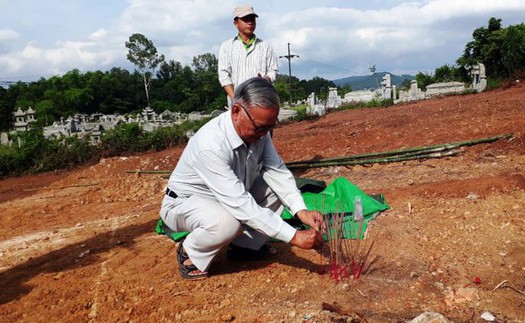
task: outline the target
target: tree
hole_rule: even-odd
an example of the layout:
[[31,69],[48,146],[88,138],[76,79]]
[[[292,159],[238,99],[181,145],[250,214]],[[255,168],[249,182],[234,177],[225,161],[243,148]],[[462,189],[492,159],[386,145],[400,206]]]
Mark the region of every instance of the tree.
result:
[[460,66],[467,70],[477,63],[484,63],[487,74],[494,78],[503,77],[508,77],[525,68],[525,50],[523,46],[525,39],[525,25],[523,24],[502,28],[500,20],[493,17],[488,20],[488,27],[481,27],[474,30],[473,35],[473,41],[467,43],[463,55],[456,61]]
[[151,81],[151,78],[157,66],[165,60],[164,55],[158,53],[158,52],[152,41],[147,38],[144,35],[136,33],[130,36],[129,41],[124,44],[128,50],[127,59],[134,64],[135,64],[139,72],[142,76],[146,95],[146,99],[149,105],[149,89]]
[[523,24],[508,27],[496,33],[495,37],[501,37],[501,65],[502,73],[506,73],[507,76],[514,76],[519,71],[525,69],[525,24]]
[[415,75],[415,78],[419,87],[423,90],[426,90],[426,87],[431,84],[435,83],[435,80],[433,76],[422,72],[420,72]]
[[12,127],[13,121],[13,110],[14,106],[7,98],[7,90],[0,86],[0,131],[7,131]]
[[435,72],[434,73],[434,82],[443,82],[458,81],[462,80],[461,74],[458,68],[456,67],[447,65],[443,65],[443,66],[436,68]]
[[206,54],[199,55],[194,57],[193,60],[192,64],[196,73],[204,72],[208,72],[217,73],[218,65],[218,60],[214,54],[210,53],[204,53]]
[[195,82],[196,87],[194,90],[199,99],[198,106],[198,110],[209,110],[220,109],[226,105],[226,97],[222,94],[224,93],[217,76],[218,64],[218,60],[214,54],[207,53],[193,57],[193,63]]
[[162,62],[159,67],[159,69],[156,75],[159,80],[164,83],[166,83],[174,79],[175,79],[176,75],[181,72],[183,68],[180,62],[170,60],[167,62]]

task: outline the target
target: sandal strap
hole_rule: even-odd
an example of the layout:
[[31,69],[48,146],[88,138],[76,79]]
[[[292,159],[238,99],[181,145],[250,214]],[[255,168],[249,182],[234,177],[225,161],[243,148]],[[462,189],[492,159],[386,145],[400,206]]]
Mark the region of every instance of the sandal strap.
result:
[[[189,279],[194,279],[206,277],[208,276],[208,272],[204,271],[204,272],[199,270],[194,264],[189,265],[185,265],[184,262],[189,259],[189,256],[185,253],[183,249],[182,242],[180,242],[178,247],[177,250],[177,260],[179,264],[179,271],[182,278]],[[192,274],[190,273],[195,271],[199,272],[196,274]]]
[[[208,272],[204,272],[199,270],[194,264],[189,265],[179,264],[179,270],[182,278],[188,279],[206,277],[208,276]],[[191,273],[194,272],[198,272],[194,274]]]
[[186,253],[183,248],[183,244],[182,240],[179,244],[179,245],[177,248],[177,261],[181,264],[188,259],[189,259],[189,257]]

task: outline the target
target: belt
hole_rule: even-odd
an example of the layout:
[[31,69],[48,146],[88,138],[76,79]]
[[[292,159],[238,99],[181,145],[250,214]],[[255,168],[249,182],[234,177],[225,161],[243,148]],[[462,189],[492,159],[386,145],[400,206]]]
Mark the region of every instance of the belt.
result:
[[172,191],[168,188],[166,188],[166,195],[167,195],[172,198],[176,199],[179,196],[174,192]]

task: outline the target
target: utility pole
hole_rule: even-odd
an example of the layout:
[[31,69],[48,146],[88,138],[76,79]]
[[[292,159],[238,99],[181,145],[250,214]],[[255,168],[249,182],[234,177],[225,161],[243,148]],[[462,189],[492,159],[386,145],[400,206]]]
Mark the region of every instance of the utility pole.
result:
[[279,56],[279,58],[285,58],[288,60],[289,74],[289,104],[290,108],[292,104],[292,87],[291,68],[291,59],[295,57],[300,57],[297,55],[291,55],[290,52],[290,43],[288,43],[288,55]]
[[374,80],[375,78],[377,88],[380,88],[379,83],[377,79],[377,75],[375,74],[376,70],[376,68],[375,64],[371,66],[370,65],[369,70],[372,74],[373,77],[374,75]]

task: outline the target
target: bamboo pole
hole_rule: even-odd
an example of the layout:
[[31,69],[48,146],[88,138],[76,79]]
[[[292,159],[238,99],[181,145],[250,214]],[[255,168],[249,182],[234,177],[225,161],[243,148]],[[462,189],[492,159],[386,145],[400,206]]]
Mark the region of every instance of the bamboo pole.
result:
[[311,168],[321,167],[338,166],[359,165],[377,163],[384,163],[397,162],[422,159],[439,158],[456,155],[460,152],[454,149],[453,151],[443,152],[429,153],[420,155],[400,156],[395,156],[380,158],[360,160],[354,160],[338,162],[325,162],[313,164],[308,164],[287,166],[287,168],[291,170]]
[[127,170],[126,173],[146,174],[170,174],[171,172],[172,171],[160,170]]
[[514,134],[510,133],[499,135],[500,136],[489,137],[468,141],[464,141],[428,146],[416,147],[405,149],[396,150],[372,153],[360,154],[350,156],[331,158],[312,160],[307,160],[287,162],[286,165],[290,168],[290,166],[307,164],[322,164],[332,162],[343,162],[375,157],[385,157],[409,154],[415,153],[414,154],[431,152],[447,150],[464,146],[470,146],[482,143],[488,143],[503,139],[513,138]]
[[61,189],[70,188],[85,187],[96,186],[100,184],[98,183],[91,183],[89,184],[80,184],[64,186],[50,187],[29,188],[24,189],[24,191],[29,191],[48,190]]

